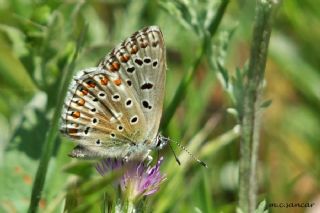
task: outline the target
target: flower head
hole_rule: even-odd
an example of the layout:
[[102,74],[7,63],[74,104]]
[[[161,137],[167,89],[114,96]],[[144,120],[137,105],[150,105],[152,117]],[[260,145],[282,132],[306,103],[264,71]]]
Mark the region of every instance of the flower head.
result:
[[166,176],[160,173],[160,165],[163,160],[162,156],[154,166],[147,166],[142,162],[136,162],[132,161],[125,163],[119,160],[113,159],[105,159],[100,162],[96,167],[97,171],[102,175],[104,175],[109,172],[113,170],[121,168],[124,169],[124,173],[119,182],[120,186],[122,192],[124,192],[128,199],[132,201],[137,199],[143,196],[147,196],[155,193],[159,189],[160,185],[166,178]]

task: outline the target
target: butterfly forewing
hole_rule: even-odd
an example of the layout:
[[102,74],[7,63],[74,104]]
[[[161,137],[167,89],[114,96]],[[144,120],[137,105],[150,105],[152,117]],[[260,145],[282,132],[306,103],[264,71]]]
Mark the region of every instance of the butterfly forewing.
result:
[[[147,27],[135,33],[127,39],[119,46],[113,50],[112,54],[107,56],[99,65],[101,67],[107,67],[112,65],[112,60],[121,64],[121,68],[119,70],[120,76],[125,80],[128,85],[132,86],[137,100],[140,102],[140,106],[145,116],[145,119],[147,123],[147,140],[153,140],[158,132],[159,125],[162,113],[162,109],[164,96],[165,78],[166,64],[164,43],[162,34],[159,28],[155,26]],[[114,56],[117,58],[114,60]]]
[[157,135],[162,111],[165,79],[165,51],[161,30],[157,27],[147,27],[135,33],[115,48],[99,63],[98,67],[83,70],[78,73],[71,84],[65,103],[62,116],[62,120],[61,131],[73,139],[88,151],[88,155],[92,155],[104,157],[124,157],[129,153],[134,155],[132,147],[150,140],[149,147],[155,146],[152,143]]

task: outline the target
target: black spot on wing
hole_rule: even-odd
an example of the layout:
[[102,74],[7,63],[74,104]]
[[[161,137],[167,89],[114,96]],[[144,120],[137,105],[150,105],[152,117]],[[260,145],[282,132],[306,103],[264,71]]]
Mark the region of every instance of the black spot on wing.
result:
[[140,88],[143,90],[150,89],[154,88],[153,87],[153,84],[151,83],[145,83],[143,84],[142,84]]

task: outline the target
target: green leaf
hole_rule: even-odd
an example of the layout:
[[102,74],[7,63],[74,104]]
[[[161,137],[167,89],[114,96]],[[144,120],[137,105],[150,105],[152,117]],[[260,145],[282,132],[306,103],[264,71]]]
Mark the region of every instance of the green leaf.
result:
[[9,87],[13,88],[13,91],[20,95],[25,95],[29,96],[33,94],[37,89],[34,83],[29,75],[27,71],[21,62],[16,56],[6,42],[0,36],[0,75],[1,89],[5,86],[9,86]]
[[[160,4],[165,10],[179,21],[181,25],[185,27],[187,29],[192,29],[198,36],[202,38],[205,33],[205,29],[204,24],[206,19],[205,18],[206,9],[208,9],[209,5],[207,2],[189,1],[176,0],[174,1],[164,1],[160,2]],[[217,26],[219,25],[220,21],[221,20],[217,20],[216,22]]]
[[217,64],[218,69],[220,72],[222,76],[224,81],[223,84],[227,90],[228,87],[229,81],[229,76],[228,72],[225,68],[221,63],[217,62],[216,64]]
[[49,6],[45,5],[41,5],[43,6],[40,6],[34,9],[34,11],[33,11],[31,19],[36,22],[42,24],[46,24],[50,16],[50,14],[51,10]]
[[243,109],[244,91],[244,76],[243,78],[245,71],[242,69],[241,71],[240,68],[236,68],[236,72],[234,77],[232,79],[232,96],[234,97],[235,105],[239,115],[240,117],[243,113]]
[[258,206],[258,207],[255,211],[255,213],[268,213],[268,210],[265,210],[267,205],[266,202],[266,200],[262,200],[264,201],[261,201],[259,205]]

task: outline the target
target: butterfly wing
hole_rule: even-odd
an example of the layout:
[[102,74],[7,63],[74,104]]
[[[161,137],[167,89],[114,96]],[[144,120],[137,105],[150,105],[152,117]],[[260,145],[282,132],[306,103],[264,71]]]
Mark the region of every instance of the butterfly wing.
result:
[[132,90],[127,85],[123,83],[121,79],[117,73],[109,73],[108,71],[97,68],[91,68],[82,71],[75,77],[70,87],[65,103],[62,116],[62,122],[61,131],[92,153],[87,155],[99,156],[118,157],[123,157],[134,143],[146,137],[144,129],[146,125],[143,114],[135,97]]
[[[138,156],[137,149],[131,148],[149,141],[153,141],[157,133],[159,125],[162,109],[164,84],[165,78],[165,53],[162,35],[158,27],[148,27],[135,33],[111,51],[97,67],[83,70],[78,73],[71,84],[65,103],[62,116],[61,132],[73,139],[79,144],[75,149],[71,155],[75,157],[124,157],[130,154]],[[144,158],[149,149],[139,148],[139,152],[141,152]]]
[[134,94],[139,103],[144,115],[147,124],[146,133],[147,131],[147,136],[146,140],[155,141],[155,138],[158,133],[159,126],[162,113],[165,87],[166,69],[165,46],[161,30],[156,26],[149,26],[135,33],[127,39],[118,47],[113,50],[99,65],[99,67],[112,67],[112,62],[117,61],[121,64],[121,68],[119,71],[120,75],[128,84],[133,86],[134,90]]

